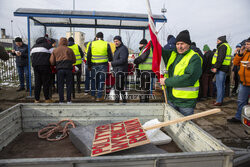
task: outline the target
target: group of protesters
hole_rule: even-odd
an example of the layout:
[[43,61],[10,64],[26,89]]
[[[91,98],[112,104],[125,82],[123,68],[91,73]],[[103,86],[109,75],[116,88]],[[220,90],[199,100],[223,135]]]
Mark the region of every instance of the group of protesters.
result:
[[[205,44],[202,52],[191,39],[188,30],[183,30],[175,38],[172,34],[168,36],[167,43],[162,49],[162,57],[166,67],[164,78],[157,78],[165,88],[169,105],[185,115],[193,114],[197,101],[212,98],[216,98],[213,105],[222,107],[224,96],[230,93],[230,73],[233,72],[234,86],[232,93],[234,96],[238,92],[238,107],[237,114],[228,122],[239,122],[242,107],[247,104],[250,91],[250,64],[249,60],[250,54],[250,37],[237,45],[233,55],[232,50],[225,36],[218,37],[216,49],[211,50],[209,46]],[[67,95],[66,102],[70,104],[73,85],[73,75],[77,75],[77,87],[78,93],[81,93],[81,81],[83,62],[85,73],[85,87],[84,94],[89,95],[91,99],[99,102],[104,100],[104,89],[106,77],[109,67],[113,68],[113,76],[115,79],[115,102],[118,103],[121,99],[123,103],[127,103],[125,88],[128,69],[128,60],[129,52],[127,47],[123,44],[121,36],[116,36],[112,39],[117,49],[112,53],[110,44],[104,40],[104,33],[98,32],[93,41],[87,43],[84,50],[78,45],[74,43],[72,36],[68,39],[61,37],[56,48],[56,40],[52,39],[47,36],[38,38],[35,45],[30,50],[31,60],[34,71],[35,81],[35,103],[41,102],[40,97],[41,87],[43,87],[45,102],[50,103],[54,102],[51,97],[51,86],[53,89],[55,82],[55,71],[57,76],[57,87],[59,95],[59,103],[64,103],[64,85],[66,82]],[[151,79],[155,77],[152,68],[154,43],[143,38],[139,44],[140,53],[133,63],[140,70],[140,88],[143,92],[140,98],[140,102],[144,103],[149,101]],[[16,56],[16,60],[20,83],[20,87],[17,91],[25,90],[24,81],[24,73],[26,80],[26,90],[29,90],[28,57],[28,49],[27,45],[23,43],[21,38],[15,38],[15,46],[11,53]],[[150,48],[145,47],[150,46]]]

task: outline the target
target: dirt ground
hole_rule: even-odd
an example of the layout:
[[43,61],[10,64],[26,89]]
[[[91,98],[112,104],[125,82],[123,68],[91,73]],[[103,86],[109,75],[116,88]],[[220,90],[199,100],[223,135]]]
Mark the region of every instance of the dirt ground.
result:
[[[250,147],[250,129],[241,124],[237,124],[227,123],[226,119],[232,117],[236,113],[237,105],[237,97],[226,97],[223,106],[219,108],[222,108],[222,112],[218,114],[209,116],[195,120],[193,121],[210,134],[221,141],[228,146],[245,148]],[[1,87],[3,88],[0,91],[0,112],[18,103],[29,103],[34,101],[34,98],[28,98],[29,93],[24,91],[22,92],[16,92],[16,88]],[[215,99],[211,99],[207,100],[198,102],[195,111],[195,113],[203,111],[214,108],[212,104]],[[73,103],[95,102],[91,100],[89,95],[85,95],[82,93],[75,93],[75,99],[72,100]],[[151,100],[151,102],[163,102],[162,94],[161,90],[159,90],[154,92],[156,99]],[[58,101],[58,94],[53,94],[53,100]],[[140,100],[129,100],[128,103],[138,103]],[[112,101],[106,100],[103,102],[114,102]],[[43,95],[41,95],[41,99],[43,99]]]

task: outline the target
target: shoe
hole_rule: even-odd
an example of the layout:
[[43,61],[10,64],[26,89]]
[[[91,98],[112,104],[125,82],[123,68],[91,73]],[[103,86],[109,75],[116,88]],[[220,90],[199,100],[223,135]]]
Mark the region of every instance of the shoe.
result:
[[70,101],[68,101],[67,104],[72,104],[72,102]]
[[115,103],[119,103],[119,99],[115,99]]
[[84,95],[89,95],[89,93],[88,92],[84,92]]
[[54,101],[50,99],[46,100],[45,99],[45,103],[54,103]]
[[241,120],[239,120],[234,117],[230,119],[227,119],[227,122],[234,123],[241,123]]
[[25,88],[18,88],[20,89],[16,90],[18,92],[25,90]]
[[39,100],[35,100],[34,103],[40,103],[40,101]]
[[91,100],[96,100],[95,96],[91,96]]
[[215,106],[222,106],[222,103],[216,102],[212,105]]
[[96,102],[100,102],[104,100],[104,98],[102,97],[100,98],[96,98]]
[[64,102],[59,102],[59,104],[64,104]]
[[123,99],[123,103],[127,103],[127,100],[125,99]]

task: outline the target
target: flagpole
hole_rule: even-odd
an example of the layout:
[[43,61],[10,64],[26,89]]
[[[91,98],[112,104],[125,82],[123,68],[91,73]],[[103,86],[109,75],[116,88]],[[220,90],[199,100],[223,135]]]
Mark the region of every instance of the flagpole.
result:
[[[157,41],[159,41],[158,38],[157,34],[158,34],[156,30],[156,28],[152,18],[152,13],[151,6],[149,0],[146,0],[148,15],[149,26],[151,27],[149,27],[152,31],[152,32],[155,36]],[[165,86],[162,86],[162,87],[164,94],[165,102],[167,105],[167,96]],[[160,76],[162,75],[161,65],[162,66],[161,64],[160,66],[160,70],[159,68],[160,72]],[[161,59],[163,58],[160,59],[161,63],[162,65],[162,63]],[[152,35],[151,38],[152,40]],[[156,47],[155,49],[157,49]],[[158,78],[160,79],[160,77]],[[154,59],[154,56],[153,57]]]

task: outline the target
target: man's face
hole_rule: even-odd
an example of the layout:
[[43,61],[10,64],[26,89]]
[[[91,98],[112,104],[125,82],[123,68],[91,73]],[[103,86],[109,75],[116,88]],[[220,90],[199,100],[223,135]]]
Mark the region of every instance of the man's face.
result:
[[223,41],[221,41],[217,39],[217,44],[221,43]]
[[182,54],[187,51],[190,47],[190,45],[189,45],[184,42],[180,41],[181,42],[177,42],[176,45],[177,52],[180,54]]
[[250,52],[250,42],[246,42],[245,45],[245,46],[248,52],[249,50]]
[[116,39],[115,38],[114,42],[116,46],[117,47],[121,45],[121,41],[120,41]]
[[139,47],[142,48],[144,47],[144,44],[139,44]]
[[22,42],[15,42],[16,46],[21,47],[22,46]]

